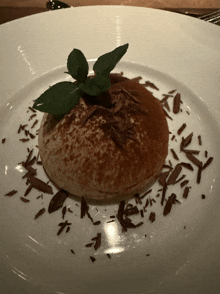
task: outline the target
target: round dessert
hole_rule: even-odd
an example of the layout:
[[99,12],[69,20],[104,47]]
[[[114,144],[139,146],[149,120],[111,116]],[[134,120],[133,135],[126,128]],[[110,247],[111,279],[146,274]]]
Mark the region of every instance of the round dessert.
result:
[[116,74],[111,74],[111,86],[107,92],[98,97],[85,96],[81,98],[79,104],[60,120],[49,114],[44,114],[39,133],[39,151],[43,166],[49,177],[58,187],[78,196],[96,199],[106,199],[116,197],[127,197],[142,192],[155,180],[165,161],[168,151],[169,130],[164,112],[160,103],[145,87],[135,80],[131,80]]

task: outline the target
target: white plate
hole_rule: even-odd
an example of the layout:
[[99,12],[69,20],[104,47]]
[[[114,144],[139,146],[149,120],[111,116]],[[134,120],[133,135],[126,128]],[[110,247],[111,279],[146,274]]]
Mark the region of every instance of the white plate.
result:
[[[0,211],[0,292],[6,294],[33,294],[108,293],[218,293],[220,288],[220,239],[219,228],[220,224],[219,177],[220,121],[219,117],[220,101],[220,27],[188,17],[164,11],[143,8],[116,6],[98,6],[75,8],[43,13],[4,24],[0,28],[1,49],[0,90],[0,139],[6,138],[6,142],[1,144]],[[28,195],[29,203],[23,203],[20,199],[26,188],[25,181],[21,179],[24,173],[19,163],[27,156],[27,147],[34,148],[36,154],[36,139],[24,144],[18,140],[25,136],[16,133],[20,124],[25,124],[32,112],[27,113],[28,106],[32,106],[33,100],[50,85],[60,80],[69,79],[65,73],[67,56],[73,48],[81,49],[90,61],[90,66],[98,56],[128,42],[130,44],[128,52],[115,70],[122,71],[129,77],[142,76],[144,80],[150,80],[158,86],[159,91],[153,91],[158,98],[162,99],[162,94],[174,89],[181,93],[183,102],[182,113],[173,116],[174,120],[169,122],[171,132],[176,131],[184,122],[188,122],[183,137],[194,131],[194,139],[191,147],[198,148],[197,136],[201,134],[203,142],[199,159],[204,160],[204,151],[215,158],[213,162],[202,175],[202,184],[196,185],[196,173],[185,172],[192,186],[188,199],[183,199],[180,190],[176,192],[181,203],[174,206],[170,214],[164,218],[160,198],[156,198],[157,186],[153,187],[156,201],[144,216],[144,226],[122,233],[118,222],[107,223],[109,216],[117,212],[118,205],[90,205],[90,211],[95,220],[102,220],[101,226],[93,226],[88,218],[80,219],[80,210],[77,200],[68,199],[66,203],[74,212],[66,214],[66,218],[72,223],[70,232],[57,236],[58,224],[62,219],[60,210],[51,214],[45,213],[35,221],[33,216],[42,208],[47,207],[51,197],[45,194],[43,199],[36,199],[41,193],[33,191]],[[102,232],[102,245],[96,250],[85,247],[98,232]],[[170,148],[178,148],[181,136],[176,136],[178,140],[170,142]],[[148,219],[151,211],[156,212],[156,221],[152,224]],[[19,190],[17,194],[11,197],[3,196],[13,189]],[[45,175],[39,166],[38,171],[39,178],[46,179]],[[31,130],[32,119],[28,126],[29,131],[35,133],[37,126]],[[143,219],[139,217],[131,217],[135,223]],[[94,256],[96,260],[93,264],[89,256]],[[201,200],[201,194],[206,194],[206,199]],[[111,254],[111,259],[107,258],[107,253]],[[175,163],[170,153],[169,158]]]

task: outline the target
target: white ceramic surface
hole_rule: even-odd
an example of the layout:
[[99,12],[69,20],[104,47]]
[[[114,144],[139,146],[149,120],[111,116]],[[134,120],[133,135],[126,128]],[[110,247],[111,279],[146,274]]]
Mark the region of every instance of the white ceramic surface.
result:
[[[219,117],[220,101],[220,27],[185,16],[164,11],[142,8],[115,6],[99,6],[67,9],[53,12],[47,12],[18,20],[0,26],[0,56],[1,60],[0,77],[0,140],[6,137],[6,142],[0,146],[0,293],[11,294],[131,293],[133,294],[164,293],[194,294],[219,293],[220,285],[219,277],[220,267],[220,224],[219,175],[220,121]],[[198,148],[197,136],[201,135],[203,143],[199,157],[203,162],[205,149],[215,160],[202,175],[202,184],[196,185],[196,174],[189,171],[185,173],[191,187],[188,199],[183,199],[180,188],[174,187],[168,191],[177,193],[180,204],[176,204],[169,215],[163,216],[159,198],[155,198],[159,186],[153,186],[155,202],[143,217],[132,217],[133,223],[144,222],[142,226],[122,234],[118,221],[109,223],[110,216],[117,213],[118,204],[110,205],[90,204],[90,212],[94,220],[101,220],[101,225],[93,226],[88,218],[80,219],[80,203],[75,199],[67,199],[66,204],[74,213],[67,212],[65,219],[72,223],[70,232],[57,236],[58,224],[63,221],[60,210],[51,214],[45,213],[34,221],[35,214],[43,207],[47,209],[51,196],[44,193],[43,199],[36,198],[43,193],[33,191],[28,195],[29,203],[25,203],[20,200],[27,186],[22,178],[24,170],[19,163],[27,157],[27,147],[32,148],[37,156],[37,137],[26,144],[18,140],[25,136],[16,132],[20,124],[25,124],[32,113],[27,111],[39,94],[57,81],[70,79],[65,73],[67,56],[73,48],[81,49],[90,61],[90,68],[97,57],[128,41],[129,45],[128,52],[114,71],[118,72],[123,71],[127,77],[143,76],[143,81],[149,80],[158,86],[159,90],[152,90],[155,96],[161,99],[163,94],[175,89],[180,93],[183,101],[182,112],[169,121],[170,131],[174,134],[183,123],[188,122],[183,137],[194,131],[192,148]],[[98,232],[102,233],[102,245],[96,250],[85,247]],[[170,148],[178,150],[181,137],[176,136],[178,141],[170,141]],[[156,221],[152,224],[148,218],[151,211],[156,212]],[[47,180],[42,168],[38,167],[38,177]],[[13,189],[18,190],[17,194],[11,197],[3,196]],[[34,118],[28,125],[27,129],[35,134],[37,127],[30,129]],[[94,256],[96,260],[93,264],[89,256]],[[206,199],[201,200],[201,194],[206,194]],[[175,163],[170,152],[168,158]],[[181,159],[186,161],[183,155],[178,153]],[[41,119],[41,114],[37,114],[37,119]],[[107,258],[107,253],[111,255],[111,259]]]

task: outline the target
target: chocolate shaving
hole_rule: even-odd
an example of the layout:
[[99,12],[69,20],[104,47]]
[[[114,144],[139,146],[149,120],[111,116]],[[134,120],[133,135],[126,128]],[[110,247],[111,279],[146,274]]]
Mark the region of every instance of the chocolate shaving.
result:
[[165,116],[171,120],[173,120],[173,118],[169,116],[167,112],[166,112],[164,108],[163,107],[163,111],[165,115]]
[[175,151],[173,150],[175,149],[171,149],[171,154],[172,152],[173,157],[175,160],[179,160],[179,159]]
[[64,222],[59,223],[60,228],[61,227],[58,232],[57,235],[60,235],[65,228],[71,225],[71,222],[70,224],[67,220]]
[[29,161],[28,165],[30,166],[34,165],[34,164],[36,161],[36,156],[35,156]]
[[92,256],[90,256],[91,261],[94,262],[96,261],[96,258]]
[[176,203],[176,194],[172,193],[171,196],[169,196],[165,206],[164,208],[163,215],[165,216],[170,213],[172,206],[172,205]]
[[93,243],[89,243],[84,246],[88,248],[89,248],[93,246],[94,243],[92,242]]
[[152,189],[149,190],[142,195],[141,198],[141,199],[145,198],[148,194],[152,192]]
[[134,102],[139,103],[139,100],[133,95],[128,91],[122,87],[121,86],[121,90],[130,98],[131,98]]
[[35,216],[35,220],[36,219],[42,215],[46,210],[47,209],[43,208],[42,209],[41,208]]
[[138,82],[143,78],[141,76],[137,76],[139,77],[132,78],[131,81]]
[[84,126],[87,121],[91,116],[92,118],[92,116],[96,111],[98,109],[97,105],[95,105],[91,107],[81,121],[81,126]]
[[113,140],[117,147],[120,147],[118,148],[123,149],[124,144],[124,140],[123,139],[118,133],[113,126],[110,126],[109,131],[110,129],[110,136],[112,140]]
[[165,197],[166,197],[167,187],[167,183],[165,183],[165,185],[163,187],[161,201],[161,205],[165,204],[164,203]]
[[149,199],[147,197],[146,202],[144,207],[147,208],[149,204]]
[[101,233],[97,233],[97,236],[91,240],[95,241],[94,248],[96,251],[101,245]]
[[151,212],[149,218],[149,220],[153,223],[155,220],[156,216],[155,212]]
[[130,219],[127,217],[123,219],[123,221],[126,226],[126,228],[136,228],[136,225],[132,223],[131,219]]
[[142,204],[142,201],[139,193],[137,193],[133,196],[135,197],[136,204]]
[[198,142],[201,147],[202,144],[201,135],[199,135],[198,138]]
[[38,120],[35,120],[35,121],[31,127],[32,130],[38,122]]
[[4,144],[6,142],[6,138],[3,138],[2,140],[2,144]]
[[81,200],[81,218],[85,218],[84,217],[89,210],[89,206],[88,206],[86,201],[84,197],[82,197]]
[[137,228],[144,224],[143,222],[140,222],[134,226]]
[[176,184],[183,180],[186,176],[187,175],[182,175],[179,179],[175,181],[175,185]]
[[202,169],[203,171],[202,167],[200,167],[198,168],[197,177],[197,184],[200,184],[201,180]]
[[40,195],[35,199],[43,199],[43,194],[42,194]]
[[24,203],[30,202],[30,200],[26,198],[20,197],[21,201],[26,202]]
[[202,168],[203,170],[209,166],[213,160],[213,157],[209,157],[209,158],[203,166]]
[[33,112],[36,113],[36,110],[31,107],[27,107]]
[[120,201],[117,215],[116,216],[118,220],[122,227],[123,231],[127,231],[127,227],[124,222],[123,217],[125,205],[125,201],[123,200],[121,201]]
[[170,172],[171,171],[165,171],[167,172],[163,172],[159,175],[158,182],[161,186],[164,186],[166,184],[166,180]]
[[[94,223],[93,219],[88,211],[86,211],[86,213],[88,217],[91,221],[93,223],[94,225]],[[88,208],[89,210],[89,207]]]
[[183,197],[185,200],[187,198],[189,193],[190,187],[186,186],[188,187],[185,187],[183,194],[182,198]]
[[62,210],[62,219],[64,219],[67,209],[65,205]]
[[55,211],[56,211],[62,207],[64,203],[68,196],[68,192],[62,189],[58,191],[52,198],[49,204],[48,211],[50,213],[54,212]]
[[27,163],[26,165],[25,162],[22,162],[22,166],[29,172],[27,174],[23,176],[23,178],[28,177],[35,176],[37,172],[36,173],[36,169],[32,168],[31,164]]
[[24,196],[27,196],[29,194],[33,187],[32,185],[29,185],[24,194]]
[[194,150],[184,149],[184,152],[186,153],[195,154],[193,155],[197,155],[201,152],[198,150]]
[[28,163],[30,163],[33,152],[33,149],[29,151],[29,153],[25,162],[23,162],[23,166],[26,166],[30,164]]
[[106,254],[109,259],[111,259],[111,255],[110,254]]
[[184,123],[177,131],[178,136],[179,135],[183,132],[186,127],[186,123]]
[[160,101],[160,103],[164,104],[163,103],[167,102],[168,98],[172,97],[172,95],[167,94],[163,94],[164,98],[163,97]]
[[31,139],[27,138],[22,138],[24,139],[19,139],[19,141],[24,142],[22,143],[27,142]]
[[164,164],[163,167],[163,168],[167,168],[172,170],[173,168],[169,165]]
[[11,196],[15,195],[18,191],[17,190],[13,190],[4,195],[5,196]]
[[70,250],[72,254],[75,254],[74,250],[70,249],[72,250]]
[[177,164],[171,173],[167,181],[167,185],[175,184],[175,182],[180,173],[181,173],[182,169],[181,163],[180,163],[178,164]]
[[52,187],[41,180],[33,176],[31,177],[30,178],[30,182],[33,188],[37,189],[39,191],[50,194],[54,194],[53,193]]
[[19,133],[26,128],[27,124],[25,125],[20,125],[18,130],[17,133]]
[[193,171],[194,170],[191,164],[189,163],[182,162],[181,164],[183,167],[188,169],[189,170]]
[[156,90],[159,90],[158,86],[157,88],[155,84],[149,81],[146,81],[145,84],[146,88],[148,86]]
[[174,114],[178,114],[180,110],[180,104],[181,102],[180,95],[181,94],[177,93],[174,98],[173,101],[173,112]]
[[[125,209],[125,202],[126,201],[122,200],[119,205],[118,212],[116,216],[119,222],[122,227],[122,231],[125,232],[126,232],[128,228],[136,228],[136,225],[132,223],[131,219],[128,218],[126,214],[126,211],[128,208]],[[130,210],[130,207],[129,208]]]
[[120,100],[116,105],[116,106],[113,110],[114,114],[115,113],[119,112],[122,108],[123,104]]
[[93,225],[97,225],[101,224],[101,221],[97,221],[93,223]]
[[190,153],[185,153],[186,157],[193,163],[198,167],[202,167],[202,162],[198,160],[195,156]]
[[116,221],[114,220],[109,220],[111,221],[107,221],[107,223],[111,223]]
[[134,103],[129,102],[128,105],[129,110],[132,112],[133,112],[147,116],[148,115],[148,111],[142,108],[138,105]]
[[137,206],[133,206],[132,208],[125,209],[123,213],[125,216],[129,216],[137,214],[139,214],[139,208],[138,210]]
[[36,136],[29,132],[29,135],[31,139],[34,139]]
[[186,180],[184,181],[180,184],[181,188],[188,184],[189,182],[190,181]]
[[170,112],[170,108],[168,102],[166,100],[163,104],[163,107],[166,109],[168,109],[166,110]]
[[185,148],[191,143],[193,135],[193,131],[192,133],[188,135],[185,139],[183,138],[182,137],[182,141],[180,145],[180,150],[183,151],[184,151]]
[[35,114],[33,114],[30,116],[28,121],[31,121],[33,118],[37,116],[36,112]]
[[175,90],[172,90],[167,93],[172,94],[176,92],[176,88]]

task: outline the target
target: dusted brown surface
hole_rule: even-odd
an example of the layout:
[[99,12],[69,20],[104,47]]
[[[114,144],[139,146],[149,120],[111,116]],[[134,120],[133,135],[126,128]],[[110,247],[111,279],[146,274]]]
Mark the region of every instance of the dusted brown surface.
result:
[[[136,132],[133,140],[128,140],[124,148],[118,148],[110,137],[106,135],[100,127],[100,124],[106,121],[104,117],[98,113],[91,118],[84,126],[81,126],[81,121],[88,111],[88,106],[82,101],[61,121],[51,130],[51,122],[49,122],[50,115],[45,115],[39,134],[39,149],[43,165],[49,176],[59,187],[70,192],[78,196],[87,196],[93,198],[107,198],[117,196],[128,196],[145,188],[148,183],[155,177],[160,170],[165,160],[168,150],[168,128],[166,119],[159,101],[147,90],[135,82],[125,81],[119,84],[128,90],[137,90],[136,98],[140,101],[140,106],[148,111],[148,115],[128,114],[128,116],[135,126]],[[74,120],[69,124],[69,116]],[[117,88],[119,83],[111,87]]]

